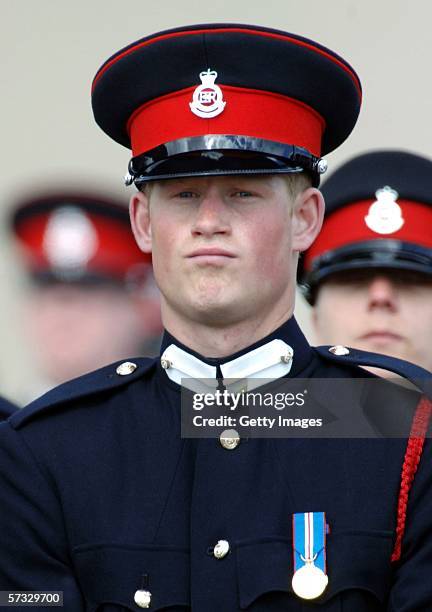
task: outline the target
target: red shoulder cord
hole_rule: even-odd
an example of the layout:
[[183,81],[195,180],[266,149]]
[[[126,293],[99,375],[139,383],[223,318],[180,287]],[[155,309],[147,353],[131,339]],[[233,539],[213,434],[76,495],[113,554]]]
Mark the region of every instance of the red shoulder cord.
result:
[[391,563],[400,560],[402,541],[405,529],[408,499],[410,490],[421,458],[426,434],[432,412],[432,402],[427,398],[424,395],[419,402],[414,415],[406,450],[402,470],[398,506],[396,532],[396,538],[394,547],[391,558]]

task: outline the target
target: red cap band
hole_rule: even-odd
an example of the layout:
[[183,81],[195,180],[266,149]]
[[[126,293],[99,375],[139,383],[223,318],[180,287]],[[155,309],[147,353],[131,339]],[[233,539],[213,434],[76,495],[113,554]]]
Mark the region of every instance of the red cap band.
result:
[[159,98],[143,105],[130,117],[128,125],[132,146],[133,156],[137,156],[165,143],[183,138],[215,134],[235,134],[254,137],[303,147],[316,156],[320,156],[322,135],[325,128],[325,121],[315,110],[303,103],[285,96],[264,91],[246,89],[220,85],[226,104],[224,110],[217,116],[211,119],[198,117],[191,111],[190,106],[195,88],[188,88]]

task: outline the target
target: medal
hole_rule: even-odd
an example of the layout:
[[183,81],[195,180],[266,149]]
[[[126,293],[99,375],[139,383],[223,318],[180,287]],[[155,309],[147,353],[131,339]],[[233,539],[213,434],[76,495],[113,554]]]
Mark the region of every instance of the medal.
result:
[[293,574],[292,585],[294,591],[297,596],[303,599],[314,599],[320,596],[324,591],[328,583],[328,577],[324,572],[314,565],[314,561],[306,561],[308,562]]
[[135,592],[134,597],[134,601],[139,608],[145,609],[150,608],[152,596],[151,592],[147,590],[149,579],[148,574],[143,574],[141,578],[141,585],[139,589]]
[[295,594],[302,599],[310,600],[319,597],[326,589],[328,582],[326,571],[325,537],[326,533],[325,513],[319,512],[293,514],[293,541],[294,563],[294,574],[292,580],[292,587]]
[[134,596],[134,600],[138,607],[143,608],[149,608],[151,603],[151,593],[148,591],[140,589],[135,592]]

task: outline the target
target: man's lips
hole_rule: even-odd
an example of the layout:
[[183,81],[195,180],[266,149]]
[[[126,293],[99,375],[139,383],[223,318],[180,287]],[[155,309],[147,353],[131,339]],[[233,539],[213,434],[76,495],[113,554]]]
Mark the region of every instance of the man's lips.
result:
[[235,258],[236,256],[235,254],[227,250],[216,247],[205,247],[194,250],[186,256],[188,259],[193,258]]
[[403,337],[393,332],[385,330],[373,330],[359,337],[360,340],[364,340],[369,341],[382,343],[399,341],[403,340]]

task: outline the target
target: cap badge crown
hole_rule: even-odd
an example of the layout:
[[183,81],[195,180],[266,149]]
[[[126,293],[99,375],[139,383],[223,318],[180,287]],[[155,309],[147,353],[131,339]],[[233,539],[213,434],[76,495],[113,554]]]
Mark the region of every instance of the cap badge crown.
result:
[[396,201],[399,196],[398,192],[388,186],[377,190],[375,194],[376,200],[370,207],[368,213],[364,219],[368,228],[377,233],[382,234],[391,234],[401,229],[405,222],[400,205]]
[[192,102],[189,103],[191,111],[198,117],[207,119],[215,117],[222,113],[225,107],[226,103],[223,99],[223,93],[219,86],[214,83],[218,75],[217,72],[208,69],[200,73],[201,85],[197,86],[193,94]]

